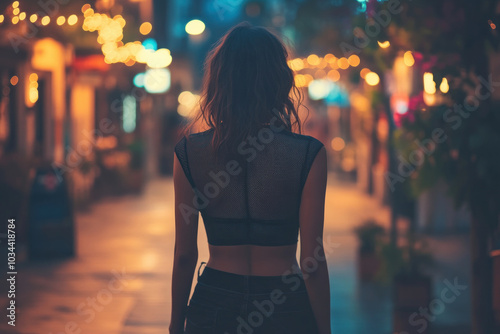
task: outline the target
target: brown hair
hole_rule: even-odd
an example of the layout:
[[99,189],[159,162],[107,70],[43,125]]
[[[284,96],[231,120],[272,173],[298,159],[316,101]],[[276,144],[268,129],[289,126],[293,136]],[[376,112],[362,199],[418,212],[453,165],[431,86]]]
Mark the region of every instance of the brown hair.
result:
[[214,130],[212,145],[217,153],[221,150],[234,152],[239,144],[263,125],[268,123],[274,118],[273,122],[280,126],[284,125],[287,130],[301,133],[301,124],[297,110],[302,104],[302,94],[295,84],[293,73],[287,62],[288,52],[282,41],[275,35],[265,28],[253,26],[247,23],[243,23],[234,27],[218,41],[208,55],[205,64],[205,73],[203,83],[203,89],[200,101],[200,111],[185,129],[185,134],[191,132],[195,123],[201,120],[210,128]]

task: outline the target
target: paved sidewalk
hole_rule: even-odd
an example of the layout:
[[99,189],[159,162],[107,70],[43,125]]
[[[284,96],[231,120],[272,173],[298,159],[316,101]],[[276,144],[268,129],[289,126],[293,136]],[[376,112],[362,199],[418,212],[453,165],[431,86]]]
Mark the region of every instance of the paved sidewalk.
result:
[[[62,261],[28,262],[19,265],[16,300],[18,313],[15,329],[7,325],[5,316],[1,316],[0,333],[47,334],[75,333],[84,334],[145,334],[168,333],[170,310],[170,290],[174,234],[172,180],[168,178],[152,181],[142,196],[129,196],[104,200],[92,206],[90,212],[77,214],[78,258]],[[325,241],[335,245],[327,255],[330,269],[332,304],[332,325],[336,334],[378,333],[383,334],[390,333],[392,307],[389,288],[372,284],[360,284],[356,277],[356,253],[357,241],[352,232],[353,227],[368,218],[375,218],[382,222],[388,222],[389,212],[370,197],[361,193],[353,184],[339,181],[331,174],[327,192],[325,226]],[[437,294],[442,287],[442,279],[458,277],[460,282],[469,283],[468,266],[454,260],[467,255],[467,240],[459,236],[438,239],[429,238],[430,244],[437,252],[438,261],[444,264],[437,271]],[[450,305],[433,323],[438,329],[451,323],[467,329],[470,297],[465,295]],[[199,228],[199,261],[205,261],[209,258],[204,228]]]

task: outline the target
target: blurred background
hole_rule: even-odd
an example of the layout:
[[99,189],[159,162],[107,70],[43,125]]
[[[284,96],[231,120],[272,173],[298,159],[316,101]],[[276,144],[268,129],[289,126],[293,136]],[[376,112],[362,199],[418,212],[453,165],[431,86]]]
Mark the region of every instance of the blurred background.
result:
[[[105,0],[89,1],[47,0],[33,1],[0,1],[0,260],[3,271],[0,285],[1,333],[166,333],[169,326],[174,222],[172,171],[175,144],[185,123],[197,112],[205,56],[213,44],[231,27],[243,21],[270,28],[284,39],[290,50],[289,65],[295,73],[295,82],[304,94],[304,133],[320,139],[327,147],[329,166],[324,239],[331,279],[332,323],[333,333],[500,333],[500,244],[499,231],[500,189],[500,58],[497,25],[500,21],[500,1],[432,0]],[[200,221],[199,238],[199,262],[208,260],[206,236]]]

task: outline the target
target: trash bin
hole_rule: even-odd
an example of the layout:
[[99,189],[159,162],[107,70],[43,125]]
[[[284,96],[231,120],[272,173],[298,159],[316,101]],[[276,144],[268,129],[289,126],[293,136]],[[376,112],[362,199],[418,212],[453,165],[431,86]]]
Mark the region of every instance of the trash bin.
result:
[[72,207],[72,202],[69,195],[68,184],[67,179],[60,176],[50,167],[43,167],[36,170],[35,176],[32,185],[30,194],[28,218],[28,255],[30,259],[48,259],[68,257],[73,257],[75,253],[74,220],[74,213]]

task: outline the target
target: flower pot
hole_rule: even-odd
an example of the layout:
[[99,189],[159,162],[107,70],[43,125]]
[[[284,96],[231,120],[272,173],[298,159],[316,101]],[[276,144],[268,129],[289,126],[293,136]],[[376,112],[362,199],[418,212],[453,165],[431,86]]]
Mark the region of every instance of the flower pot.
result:
[[366,252],[358,251],[358,277],[363,281],[370,281],[374,279],[379,270],[381,262],[380,259],[375,252]]
[[432,290],[432,283],[430,277],[411,277],[406,276],[402,277],[396,277],[393,282],[393,333],[402,333],[415,334],[430,333],[430,322],[425,317],[421,316],[419,312],[421,308],[428,308],[431,302]]

